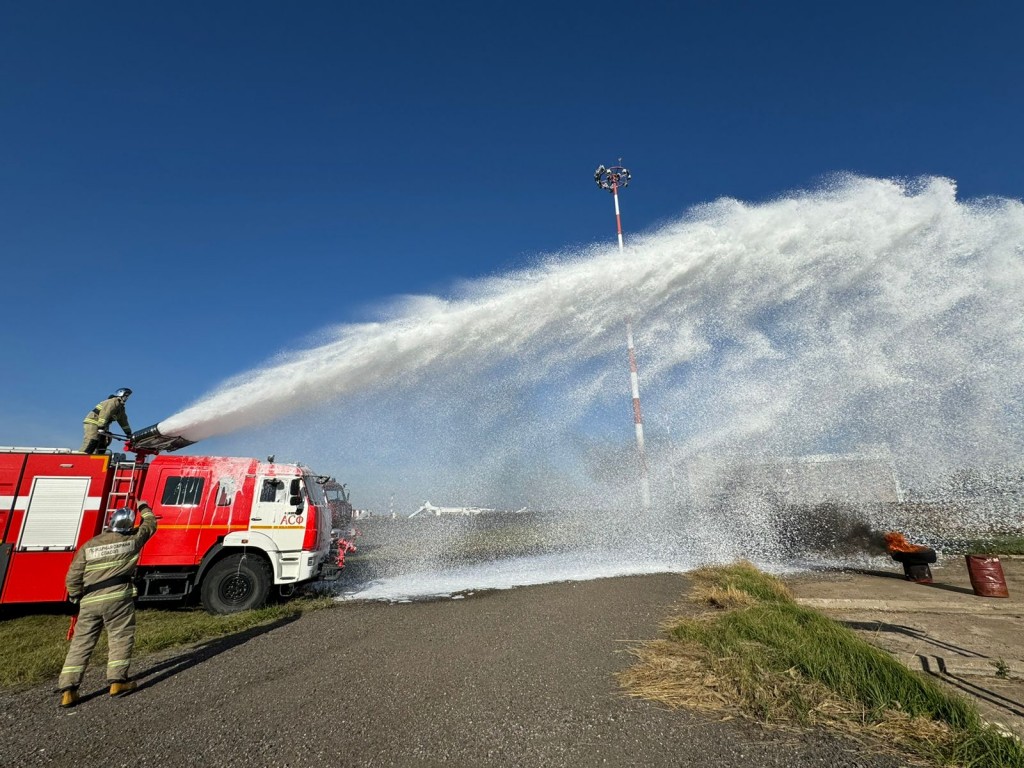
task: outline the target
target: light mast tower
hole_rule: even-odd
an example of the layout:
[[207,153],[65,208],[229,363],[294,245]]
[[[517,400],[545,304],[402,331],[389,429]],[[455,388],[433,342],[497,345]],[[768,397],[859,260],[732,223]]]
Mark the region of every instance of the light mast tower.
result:
[[[627,345],[630,369],[631,390],[640,478],[643,509],[650,507],[650,490],[645,450],[642,415],[640,405],[638,375],[634,345],[631,319],[627,317],[626,324]],[[630,171],[622,166],[620,157],[619,164],[611,167],[599,166],[593,176],[598,187],[611,192],[614,202],[618,242],[620,253],[624,252],[624,245],[618,196],[618,189],[627,187],[631,179]]]

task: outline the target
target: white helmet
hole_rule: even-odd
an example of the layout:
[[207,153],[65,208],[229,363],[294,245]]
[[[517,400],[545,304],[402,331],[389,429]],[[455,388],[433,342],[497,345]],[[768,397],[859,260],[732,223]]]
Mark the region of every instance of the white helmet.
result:
[[114,394],[115,397],[126,399],[132,394],[132,390],[129,388],[121,388],[116,390]]
[[110,530],[118,533],[125,534],[131,533],[134,528],[135,518],[135,512],[125,507],[116,510],[111,517],[110,526]]

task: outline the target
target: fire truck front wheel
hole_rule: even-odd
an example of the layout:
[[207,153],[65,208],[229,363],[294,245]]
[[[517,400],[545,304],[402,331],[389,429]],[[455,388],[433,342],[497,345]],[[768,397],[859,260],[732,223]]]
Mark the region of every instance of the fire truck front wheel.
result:
[[234,554],[215,563],[203,579],[201,590],[202,602],[207,611],[213,614],[228,614],[262,607],[265,603],[270,589],[272,578],[269,564],[262,556],[250,554]]

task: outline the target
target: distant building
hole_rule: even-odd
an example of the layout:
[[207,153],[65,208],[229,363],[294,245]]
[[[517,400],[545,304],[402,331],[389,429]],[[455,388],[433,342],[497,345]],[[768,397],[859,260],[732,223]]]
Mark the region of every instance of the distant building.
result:
[[515,513],[525,512],[527,508],[524,507],[518,510],[500,510],[493,508],[485,508],[472,506],[454,507],[439,507],[432,504],[426,500],[421,507],[409,515],[409,519],[424,515],[443,516],[459,516],[476,515],[511,511]]
[[449,515],[475,515],[490,512],[495,512],[496,510],[491,508],[471,507],[440,507],[433,505],[428,501],[425,501],[422,506],[409,516],[411,519],[420,515],[432,515],[436,516]]

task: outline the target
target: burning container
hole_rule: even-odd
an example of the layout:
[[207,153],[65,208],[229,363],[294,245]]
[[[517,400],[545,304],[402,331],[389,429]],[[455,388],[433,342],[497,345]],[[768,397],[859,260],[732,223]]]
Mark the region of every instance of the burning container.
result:
[[902,534],[892,531],[884,535],[886,548],[892,558],[903,565],[905,578],[916,583],[932,583],[932,576],[929,565],[937,561],[936,551],[928,547],[910,544]]

